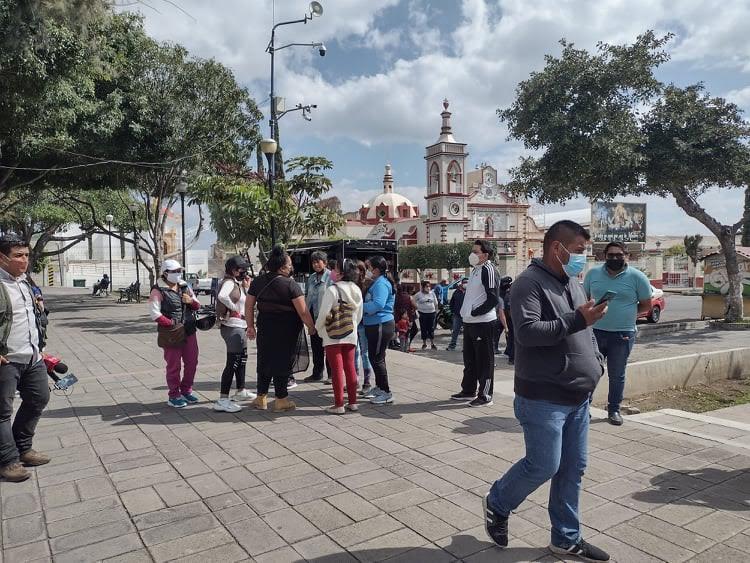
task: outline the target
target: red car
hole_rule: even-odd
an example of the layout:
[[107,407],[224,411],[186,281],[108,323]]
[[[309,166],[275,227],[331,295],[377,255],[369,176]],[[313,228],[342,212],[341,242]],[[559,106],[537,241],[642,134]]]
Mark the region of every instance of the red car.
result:
[[666,307],[666,303],[663,290],[651,286],[652,290],[651,306],[650,311],[638,315],[638,319],[645,319],[650,323],[657,323],[660,319],[661,313]]

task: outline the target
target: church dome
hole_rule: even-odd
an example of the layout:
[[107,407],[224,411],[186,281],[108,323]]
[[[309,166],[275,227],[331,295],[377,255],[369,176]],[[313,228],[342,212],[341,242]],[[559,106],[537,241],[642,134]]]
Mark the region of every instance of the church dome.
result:
[[361,219],[370,222],[384,221],[387,222],[397,220],[409,219],[418,217],[418,209],[409,199],[399,194],[393,192],[393,178],[390,165],[386,165],[383,183],[383,192],[372,198],[368,203],[364,205],[361,211]]

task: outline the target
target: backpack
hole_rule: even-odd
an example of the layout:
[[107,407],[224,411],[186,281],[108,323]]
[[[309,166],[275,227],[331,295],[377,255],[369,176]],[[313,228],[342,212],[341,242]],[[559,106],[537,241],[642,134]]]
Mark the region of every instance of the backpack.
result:
[[332,307],[325,320],[325,326],[328,337],[334,340],[342,339],[353,333],[355,329],[353,319],[355,307],[354,305],[343,300],[341,294],[340,290],[336,284],[332,285],[336,290],[338,296],[338,300]]
[[[230,277],[225,277],[223,281],[230,280],[234,283],[234,287],[230,293],[229,297],[232,302],[235,303],[239,302],[241,294],[240,284]],[[226,320],[229,315],[229,310],[226,305],[217,299],[216,302],[216,314],[218,319],[222,320]]]

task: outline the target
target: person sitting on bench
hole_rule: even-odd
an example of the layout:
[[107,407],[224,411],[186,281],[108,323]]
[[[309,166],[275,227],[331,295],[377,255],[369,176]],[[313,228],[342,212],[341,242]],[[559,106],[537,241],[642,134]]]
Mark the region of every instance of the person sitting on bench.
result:
[[108,274],[104,273],[102,279],[98,281],[93,287],[93,291],[92,295],[100,295],[108,290],[110,284],[110,280]]

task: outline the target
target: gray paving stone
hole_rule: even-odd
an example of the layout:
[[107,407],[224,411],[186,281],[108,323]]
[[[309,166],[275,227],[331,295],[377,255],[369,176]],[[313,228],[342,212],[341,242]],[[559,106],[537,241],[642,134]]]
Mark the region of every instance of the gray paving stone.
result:
[[132,551],[113,557],[105,559],[105,563],[154,563],[147,549],[146,548]]
[[416,506],[412,506],[389,514],[396,519],[431,542],[448,536],[452,536],[458,530],[445,522],[439,518]]
[[698,553],[703,551],[712,545],[716,543],[715,540],[707,538],[649,515],[643,514],[629,521],[628,524],[677,545]]
[[225,525],[255,517],[256,513],[245,504],[239,504],[228,507],[215,512],[214,515]]
[[721,511],[718,511],[698,519],[684,526],[688,530],[692,531],[705,537],[720,541],[724,540],[738,533],[750,528],[750,521],[738,517]]
[[640,515],[640,513],[615,502],[611,502],[596,507],[590,510],[583,512],[580,520],[589,526],[599,531],[604,531],[621,523],[626,522]]
[[166,483],[158,484],[153,487],[158,495],[167,506],[174,506],[200,500],[200,498],[184,479],[170,483]]
[[206,498],[204,501],[211,511],[217,511],[235,505],[240,504],[244,501],[235,493],[226,493],[214,497]]
[[143,513],[155,511],[165,507],[165,504],[156,492],[153,487],[145,487],[140,489],[137,489],[122,493],[120,497],[125,507],[132,516],[136,516]]
[[691,563],[735,563],[741,561],[747,561],[747,552],[741,551],[723,544],[718,544],[691,559]]
[[413,531],[408,529],[401,529],[348,548],[350,552],[361,561],[369,562],[380,561],[391,558],[410,551],[427,543],[424,538]]
[[232,563],[238,561],[248,561],[248,555],[237,543],[226,543],[203,551],[189,555],[184,556],[174,560],[175,562],[184,563],[200,563],[213,562]]
[[38,513],[34,513],[28,515],[2,520],[2,547],[7,548],[29,543],[38,542],[46,538],[46,532],[44,522]]
[[467,530],[475,527],[483,522],[482,517],[476,514],[463,509],[446,499],[439,499],[420,504],[420,508],[439,518],[450,525],[459,530]]
[[384,514],[365,520],[363,520],[349,526],[343,527],[328,533],[329,536],[340,545],[347,548],[387,534],[402,527],[400,523],[389,515]]
[[260,486],[238,491],[239,496],[258,514],[261,515],[277,510],[283,509],[289,506],[283,499],[277,496],[269,489],[265,486]]
[[136,532],[135,528],[131,522],[126,520],[121,520],[116,522],[93,528],[89,528],[70,534],[57,537],[50,540],[50,546],[53,554],[67,551],[98,542]]
[[656,536],[646,531],[639,529],[628,524],[620,524],[608,530],[608,535],[614,536],[619,540],[631,545],[639,547],[638,549],[662,560],[679,563],[679,562],[686,561],[696,554],[692,551]]
[[183,537],[148,547],[148,549],[154,560],[158,563],[183,557],[203,553],[212,548],[233,542],[233,538],[224,528],[218,527],[196,533]]
[[81,500],[87,500],[115,494],[115,489],[109,477],[105,476],[96,476],[74,481]]
[[128,534],[100,542],[91,544],[55,555],[55,563],[79,563],[83,561],[98,561],[142,548],[143,546],[137,534]]
[[337,482],[333,481],[327,481],[322,483],[305,488],[301,488],[282,494],[283,500],[293,506],[306,503],[313,500],[325,498],[345,492],[346,488]]
[[327,563],[354,563],[358,560],[353,556],[344,550],[330,538],[324,535],[321,535],[296,543],[292,546],[296,552],[309,561],[321,561]]
[[88,513],[74,517],[47,523],[47,530],[49,537],[53,538],[61,535],[70,534],[98,526],[119,522],[130,522],[130,517],[122,506]]
[[324,500],[320,499],[296,506],[296,510],[319,529],[325,532],[352,524],[353,520]]
[[48,523],[69,518],[78,517],[90,512],[94,512],[121,506],[120,499],[116,496],[109,496],[96,499],[84,501],[67,505],[61,507],[51,508],[45,511],[45,518]]
[[[2,518],[11,518],[25,515],[41,511],[40,495],[35,491],[31,492],[18,492],[15,494],[3,494],[2,501]],[[6,492],[4,487],[3,492]],[[29,485],[33,485],[33,482]]]
[[193,517],[203,515],[209,514],[208,508],[201,502],[195,502],[172,508],[167,508],[134,517],[133,521],[139,531],[176,522]]
[[292,548],[287,546],[270,552],[255,556],[254,559],[257,563],[287,563],[301,561],[299,554]]
[[165,525],[149,528],[140,532],[143,542],[147,547],[192,535],[219,527],[221,525],[214,516],[209,514],[205,514],[177,520]]
[[413,485],[410,489],[377,499],[377,506],[385,512],[390,512],[404,508],[424,503],[437,498],[434,494],[422,488]]
[[48,487],[41,489],[42,506],[45,508],[52,508],[76,502],[79,500],[78,492],[74,483],[70,482],[58,486]]
[[358,521],[369,519],[381,513],[380,509],[352,492],[346,492],[329,497],[325,500],[335,507],[353,520]]
[[207,498],[230,492],[232,492],[231,488],[214,473],[208,473],[188,478],[187,481],[192,488],[203,498]]
[[288,543],[293,543],[319,534],[319,530],[304,517],[292,508],[288,508],[267,514],[263,518],[268,525]]
[[253,557],[260,554],[286,546],[286,542],[279,536],[260,518],[252,518],[241,521],[228,525],[227,528],[232,534],[237,542]]
[[26,544],[12,548],[7,548],[3,550],[3,559],[9,563],[18,562],[38,561],[41,560],[50,560],[50,551],[48,542],[45,540]]

